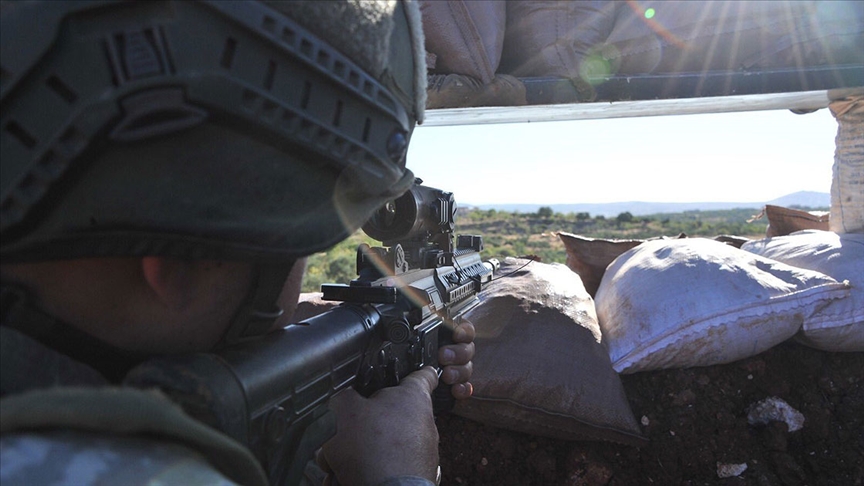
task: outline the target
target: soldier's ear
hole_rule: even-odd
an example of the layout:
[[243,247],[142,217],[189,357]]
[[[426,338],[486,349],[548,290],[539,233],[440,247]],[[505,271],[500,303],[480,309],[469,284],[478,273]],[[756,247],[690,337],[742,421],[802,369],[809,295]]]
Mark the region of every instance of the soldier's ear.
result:
[[195,293],[193,270],[189,263],[181,260],[156,256],[141,257],[141,268],[145,284],[150,289],[157,300],[167,307],[174,310],[181,310],[190,304]]

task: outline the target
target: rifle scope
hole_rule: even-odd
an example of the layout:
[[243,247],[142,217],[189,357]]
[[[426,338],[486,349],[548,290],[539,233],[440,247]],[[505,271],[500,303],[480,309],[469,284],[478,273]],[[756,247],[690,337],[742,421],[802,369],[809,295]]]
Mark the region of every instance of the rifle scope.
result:
[[421,185],[423,180],[417,179],[410,190],[398,198],[387,203],[373,214],[371,218],[362,228],[367,235],[389,246],[388,242],[426,240],[435,235],[452,233],[455,227],[456,204],[452,193]]

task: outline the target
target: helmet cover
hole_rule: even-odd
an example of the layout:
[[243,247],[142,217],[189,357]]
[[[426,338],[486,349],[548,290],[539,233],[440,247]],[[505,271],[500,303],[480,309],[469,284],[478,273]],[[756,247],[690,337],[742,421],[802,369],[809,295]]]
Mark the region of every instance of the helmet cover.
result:
[[326,249],[356,231],[380,205],[407,190],[415,178],[405,167],[405,153],[414,123],[421,120],[425,93],[425,69],[419,11],[414,3],[354,1],[302,2],[231,2],[215,1],[111,2],[94,0],[78,2],[5,2],[0,10],[2,59],[0,132],[2,257],[5,262],[104,256],[161,255],[179,257],[283,262]]

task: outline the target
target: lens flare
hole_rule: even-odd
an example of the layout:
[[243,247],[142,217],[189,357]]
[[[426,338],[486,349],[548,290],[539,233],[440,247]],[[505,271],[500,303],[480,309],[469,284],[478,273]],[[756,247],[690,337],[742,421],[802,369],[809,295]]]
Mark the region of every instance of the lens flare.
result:
[[666,41],[679,48],[686,49],[687,45],[659,22],[655,19],[656,13],[655,8],[644,8],[638,0],[625,0],[627,5],[639,16],[643,17],[645,24]]

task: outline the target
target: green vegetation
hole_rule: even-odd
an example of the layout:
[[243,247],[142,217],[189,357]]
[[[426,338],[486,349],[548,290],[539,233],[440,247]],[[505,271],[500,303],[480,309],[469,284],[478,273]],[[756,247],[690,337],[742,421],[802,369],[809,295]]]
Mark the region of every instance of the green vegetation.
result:
[[[457,219],[457,234],[482,234],[486,248],[483,253],[488,258],[513,256],[536,255],[546,262],[566,262],[566,253],[557,233],[564,232],[595,238],[622,239],[643,239],[661,236],[677,236],[682,233],[691,236],[714,237],[720,235],[733,235],[751,238],[764,237],[767,219],[754,219],[755,209],[693,211],[637,216],[625,211],[616,217],[593,216],[585,212],[564,214],[554,212],[550,207],[542,207],[535,213],[516,213],[505,211],[460,208]],[[355,278],[356,247],[363,242],[373,245],[380,245],[359,230],[355,235],[326,252],[310,256],[303,288],[304,292],[318,291],[322,283],[346,283]]]
[[307,267],[303,282],[302,292],[318,292],[322,283],[347,283],[356,277],[356,249],[362,243],[381,245],[359,231],[347,239],[335,246],[325,253],[324,252],[313,255],[308,258]]

